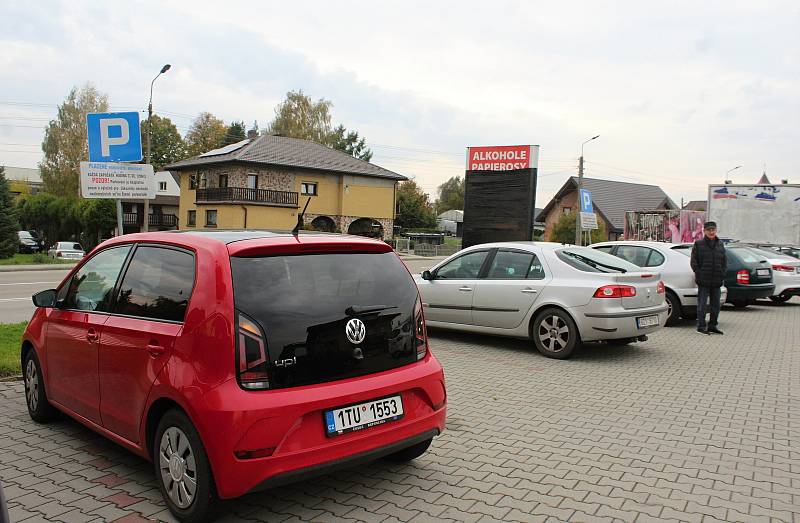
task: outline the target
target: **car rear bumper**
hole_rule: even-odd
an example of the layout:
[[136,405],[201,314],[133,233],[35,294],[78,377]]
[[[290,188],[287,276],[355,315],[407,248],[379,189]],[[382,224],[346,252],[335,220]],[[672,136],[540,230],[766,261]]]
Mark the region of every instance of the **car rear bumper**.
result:
[[[446,396],[443,371],[437,360],[430,353],[422,361],[395,369],[361,377],[303,387],[262,391],[245,391],[232,379],[204,396],[204,404],[197,413],[199,428],[211,462],[219,497],[228,498],[290,482],[387,455],[439,434],[445,430]],[[405,413],[401,419],[361,430],[330,437],[326,435],[324,416],[326,410],[389,396],[400,393]],[[265,450],[266,456],[242,459],[242,452]]]
[[[579,327],[582,341],[591,341],[626,338],[631,338],[649,334],[662,328],[666,322],[668,308],[665,303],[654,307],[608,312],[595,311],[582,313],[583,318]],[[637,318],[656,315],[660,318],[658,325],[638,329]]]
[[800,295],[800,282],[790,281],[786,282],[775,282],[775,289],[773,293],[774,296],[796,296]]
[[769,297],[770,296],[775,295],[775,285],[771,283],[767,284],[757,284],[732,286],[728,287],[728,291],[727,302],[746,301]]

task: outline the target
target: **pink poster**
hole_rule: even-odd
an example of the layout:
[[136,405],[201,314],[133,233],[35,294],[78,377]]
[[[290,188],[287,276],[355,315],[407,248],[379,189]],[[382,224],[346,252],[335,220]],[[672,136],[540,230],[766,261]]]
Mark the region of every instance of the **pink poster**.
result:
[[683,242],[693,242],[703,237],[703,228],[706,213],[703,211],[682,211],[680,218],[680,227],[682,239]]

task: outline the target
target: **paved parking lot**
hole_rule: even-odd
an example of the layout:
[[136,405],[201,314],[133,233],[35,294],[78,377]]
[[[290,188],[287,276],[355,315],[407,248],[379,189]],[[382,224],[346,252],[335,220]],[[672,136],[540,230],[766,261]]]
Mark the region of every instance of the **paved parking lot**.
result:
[[[796,299],[781,307],[766,304],[741,311],[724,308],[721,325],[726,336],[702,336],[689,324],[660,331],[647,342],[625,347],[589,346],[570,361],[549,360],[532,351],[526,342],[433,331],[431,345],[445,366],[449,391],[449,430],[435,441],[430,452],[412,464],[399,466],[381,462],[224,503],[218,521],[497,521],[613,521],[681,520],[686,521],[800,521],[800,302]],[[14,521],[116,521],[169,520],[149,465],[68,419],[45,427],[30,422],[25,408],[21,383],[0,383],[0,472]]]

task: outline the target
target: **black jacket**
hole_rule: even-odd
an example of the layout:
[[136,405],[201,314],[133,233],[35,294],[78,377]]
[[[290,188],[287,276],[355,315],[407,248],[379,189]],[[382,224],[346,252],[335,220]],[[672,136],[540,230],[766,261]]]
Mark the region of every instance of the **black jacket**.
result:
[[691,253],[691,267],[695,275],[695,280],[698,286],[705,287],[722,287],[725,275],[727,268],[727,259],[725,249],[722,241],[717,238],[712,241],[705,237],[694,243]]

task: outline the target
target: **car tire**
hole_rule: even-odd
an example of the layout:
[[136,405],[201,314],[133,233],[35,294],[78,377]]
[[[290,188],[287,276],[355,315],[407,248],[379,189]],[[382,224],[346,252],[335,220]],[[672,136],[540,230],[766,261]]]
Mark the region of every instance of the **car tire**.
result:
[[750,306],[750,302],[746,300],[736,300],[731,302],[732,304],[735,308],[742,309],[748,307],[749,304]]
[[46,392],[40,363],[36,351],[32,349],[26,354],[25,363],[23,369],[23,375],[27,408],[31,419],[38,423],[49,423],[59,417],[59,411],[49,403]]
[[210,516],[216,501],[215,489],[209,461],[203,444],[197,431],[185,413],[175,408],[166,412],[159,422],[153,442],[153,460],[154,469],[162,496],[174,517],[182,522],[195,523],[206,521]]
[[665,298],[668,308],[668,316],[665,323],[666,326],[672,326],[676,324],[683,315],[681,304],[677,296],[671,291],[667,291]]
[[432,443],[432,438],[431,438],[391,454],[385,456],[385,460],[397,463],[404,463],[416,459],[424,454]]
[[770,296],[769,298],[772,302],[782,304],[786,302],[790,299],[791,299],[791,296],[783,295],[780,295],[776,296]]
[[548,308],[537,313],[532,323],[532,336],[534,344],[538,351],[548,357],[558,359],[565,359],[570,357],[579,344],[579,333],[576,325],[570,315],[560,309]]

